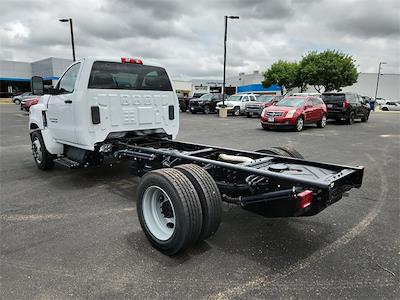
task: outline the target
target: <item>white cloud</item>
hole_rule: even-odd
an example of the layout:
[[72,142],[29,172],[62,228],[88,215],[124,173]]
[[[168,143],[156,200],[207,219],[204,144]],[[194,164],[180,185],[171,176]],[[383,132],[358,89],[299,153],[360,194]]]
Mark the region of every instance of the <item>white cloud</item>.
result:
[[222,77],[224,15],[240,15],[240,20],[229,20],[227,61],[228,75],[264,69],[278,59],[298,60],[309,50],[339,49],[354,56],[362,72],[376,72],[379,61],[386,61],[385,72],[400,72],[400,24],[398,18],[400,8],[398,0],[388,0],[383,4],[370,0],[337,0],[333,1],[297,0],[268,1],[262,0],[241,1],[237,0],[205,0],[196,2],[181,0],[105,0],[97,1],[3,0],[0,18],[0,59],[24,60],[29,61],[51,56],[71,57],[69,30],[67,23],[59,23],[58,18],[73,18],[77,57],[90,56],[115,57],[136,56],[164,64],[175,78],[210,77],[215,78]]

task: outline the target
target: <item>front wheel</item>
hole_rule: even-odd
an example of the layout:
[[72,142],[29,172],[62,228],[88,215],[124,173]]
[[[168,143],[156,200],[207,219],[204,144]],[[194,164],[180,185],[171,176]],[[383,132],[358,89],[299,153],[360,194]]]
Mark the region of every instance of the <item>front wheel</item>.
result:
[[327,118],[325,114],[324,114],[321,119],[317,124],[317,127],[322,128],[324,128],[326,126],[327,122]]
[[247,112],[246,115],[247,118],[251,118],[253,116],[251,114]]
[[270,130],[270,127],[262,123],[261,125],[264,130]]
[[295,130],[298,132],[302,131],[304,126],[304,120],[302,116],[298,117],[298,118],[296,122]]
[[210,114],[211,110],[209,106],[207,105],[205,105],[203,109],[203,113],[206,114]]
[[16,105],[20,105],[21,104],[21,100],[19,99],[15,99],[14,102]]
[[44,170],[48,170],[53,168],[54,164],[53,155],[48,152],[46,148],[41,134],[40,131],[36,131],[31,134],[32,149],[32,153],[36,164],[39,169]]
[[181,111],[184,112],[188,111],[187,110],[187,108],[185,107],[181,107]]
[[352,125],[354,123],[355,115],[354,111],[352,111],[349,116],[346,120],[346,122],[348,125]]
[[384,107],[383,106],[382,111],[388,111],[390,110],[386,107]]

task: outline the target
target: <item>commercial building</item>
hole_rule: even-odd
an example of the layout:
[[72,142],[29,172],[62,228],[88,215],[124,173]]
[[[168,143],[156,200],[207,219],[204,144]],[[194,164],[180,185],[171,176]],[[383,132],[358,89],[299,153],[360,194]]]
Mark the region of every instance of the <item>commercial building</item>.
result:
[[50,57],[45,59],[33,62],[21,62],[0,60],[0,97],[9,97],[12,95],[21,93],[30,90],[30,80],[32,76],[39,76],[43,77],[45,85],[53,85],[55,82],[66,68],[67,66],[71,64],[72,60]]
[[[263,75],[258,71],[254,71],[253,73],[247,74],[241,73],[237,76],[229,77],[226,81],[228,85],[236,86],[237,92],[242,92],[273,93],[280,94],[280,86],[272,86],[268,88],[264,88],[261,83],[263,79]],[[381,74],[379,84],[377,97],[392,100],[400,100],[400,74]],[[365,96],[374,97],[377,83],[377,73],[359,73],[358,80],[356,83],[351,86],[345,87],[341,90],[349,92],[354,92]],[[313,87],[309,87],[306,92],[317,92]],[[298,92],[297,90],[293,90],[293,92]]]
[[[55,82],[72,61],[68,59],[50,57],[45,59],[33,62],[21,62],[0,60],[0,97],[9,97],[30,90],[30,80],[32,76],[40,76],[44,78],[45,85],[54,85]],[[260,71],[255,71],[249,74],[241,73],[236,76],[226,78],[226,92],[228,95],[242,92],[248,92],[274,94],[280,94],[281,90],[279,86],[275,85],[266,88],[262,86],[263,75]],[[222,89],[222,80],[210,79],[194,79],[192,80],[173,80],[173,84],[178,94],[189,97],[196,96],[206,93],[221,93]],[[400,100],[400,74],[382,74],[379,83],[378,97],[393,100]],[[377,77],[377,73],[360,73],[357,83],[351,86],[343,88],[343,91],[356,92],[364,96],[374,97],[375,93]],[[308,92],[316,92],[314,88],[310,87]]]

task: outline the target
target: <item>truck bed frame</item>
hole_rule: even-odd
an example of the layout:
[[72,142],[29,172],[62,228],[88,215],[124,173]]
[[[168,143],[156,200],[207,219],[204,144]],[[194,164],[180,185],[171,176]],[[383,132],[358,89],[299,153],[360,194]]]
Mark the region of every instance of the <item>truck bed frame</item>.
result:
[[[364,168],[360,166],[354,167],[316,162],[290,157],[197,144],[175,141],[167,138],[151,137],[147,136],[140,139],[133,139],[110,141],[110,153],[117,159],[133,160],[132,171],[134,175],[141,176],[150,171],[168,167],[173,167],[183,164],[196,164],[204,168],[214,179],[221,193],[223,201],[240,205],[243,208],[265,216],[274,217],[307,216],[314,215],[337,201],[352,188],[360,188],[362,181]],[[312,194],[312,201],[305,206],[300,203],[300,199],[304,193]],[[236,157],[238,161],[232,161],[232,156]],[[227,154],[229,159],[225,159]]]

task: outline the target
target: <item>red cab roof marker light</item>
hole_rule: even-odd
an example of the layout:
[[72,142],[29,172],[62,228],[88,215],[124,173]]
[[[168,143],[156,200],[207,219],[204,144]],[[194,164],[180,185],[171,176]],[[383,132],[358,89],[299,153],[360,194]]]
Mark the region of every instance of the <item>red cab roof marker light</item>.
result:
[[142,60],[138,59],[130,58],[121,58],[121,62],[124,63],[142,64],[143,64]]

